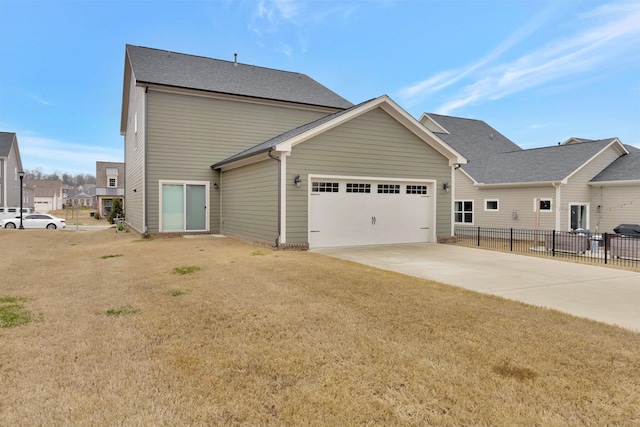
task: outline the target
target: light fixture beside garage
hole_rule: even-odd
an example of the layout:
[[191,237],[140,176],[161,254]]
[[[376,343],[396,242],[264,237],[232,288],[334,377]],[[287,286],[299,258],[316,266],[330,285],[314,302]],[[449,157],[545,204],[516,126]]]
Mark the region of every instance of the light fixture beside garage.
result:
[[448,182],[444,182],[442,186],[442,189],[446,192],[448,193],[450,190],[450,184]]
[[296,186],[296,187],[300,188],[302,183],[302,179],[301,179],[300,175],[296,175],[294,178],[294,183]]

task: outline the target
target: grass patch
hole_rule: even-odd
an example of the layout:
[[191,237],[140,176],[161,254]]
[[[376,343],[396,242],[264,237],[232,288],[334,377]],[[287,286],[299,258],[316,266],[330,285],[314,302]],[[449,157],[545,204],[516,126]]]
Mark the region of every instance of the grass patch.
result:
[[140,309],[134,307],[128,304],[117,308],[111,308],[105,311],[105,315],[113,317],[118,317],[127,315],[136,314],[140,312]]
[[183,275],[190,274],[196,272],[200,270],[200,267],[196,266],[184,266],[182,267],[177,267],[173,269],[173,273],[176,274]]
[[258,250],[251,252],[251,256],[261,256],[265,255],[265,253],[259,250]]
[[27,298],[5,296],[0,298],[0,328],[9,328],[21,326],[31,323],[34,319],[32,312],[25,308],[25,307],[21,302],[27,301]]
[[100,258],[103,259],[107,259],[112,258],[121,257],[124,255],[122,254],[112,254],[110,255],[104,255]]
[[183,290],[177,289],[173,289],[169,291],[169,295],[175,297],[185,295],[189,292]]

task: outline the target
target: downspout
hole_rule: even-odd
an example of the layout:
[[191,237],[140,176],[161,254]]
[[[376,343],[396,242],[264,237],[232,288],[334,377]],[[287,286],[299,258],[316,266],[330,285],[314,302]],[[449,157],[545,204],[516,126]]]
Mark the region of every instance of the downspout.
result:
[[144,158],[143,165],[143,180],[142,184],[143,188],[143,230],[145,239],[149,237],[148,224],[148,205],[147,182],[147,177],[148,155],[147,151],[148,141],[148,94],[148,86],[145,87],[144,104],[144,130],[143,128],[144,135],[143,142],[144,140],[143,154]]
[[273,148],[268,150],[268,156],[272,159],[278,161],[278,232],[273,248],[279,248],[279,242],[281,234],[281,219],[282,215],[281,200],[282,195],[281,192],[281,158],[272,156]]
[[[561,188],[562,184],[561,182],[555,183],[556,182],[552,183],[552,184],[556,191],[555,197],[556,201],[555,206],[556,204],[556,208],[555,217],[556,215],[555,224],[555,230],[560,230],[561,216]],[[538,211],[539,209],[539,203],[538,205]]]

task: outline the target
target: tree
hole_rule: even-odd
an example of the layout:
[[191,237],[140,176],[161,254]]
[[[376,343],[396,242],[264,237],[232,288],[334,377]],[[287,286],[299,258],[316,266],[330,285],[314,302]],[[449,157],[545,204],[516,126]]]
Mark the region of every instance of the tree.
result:
[[109,213],[107,217],[108,222],[112,224],[114,223],[114,218],[122,218],[124,217],[124,213],[121,199],[114,199],[112,203],[111,211]]

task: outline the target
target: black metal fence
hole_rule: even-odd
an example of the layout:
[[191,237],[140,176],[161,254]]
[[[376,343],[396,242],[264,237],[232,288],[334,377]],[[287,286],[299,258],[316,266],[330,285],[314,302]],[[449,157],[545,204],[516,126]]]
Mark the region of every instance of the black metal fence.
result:
[[455,226],[455,235],[459,245],[519,253],[566,258],[572,258],[591,263],[609,264],[640,269],[640,238],[636,238],[607,233],[599,234],[591,234],[587,231],[579,233],[550,230],[507,229],[461,226]]

